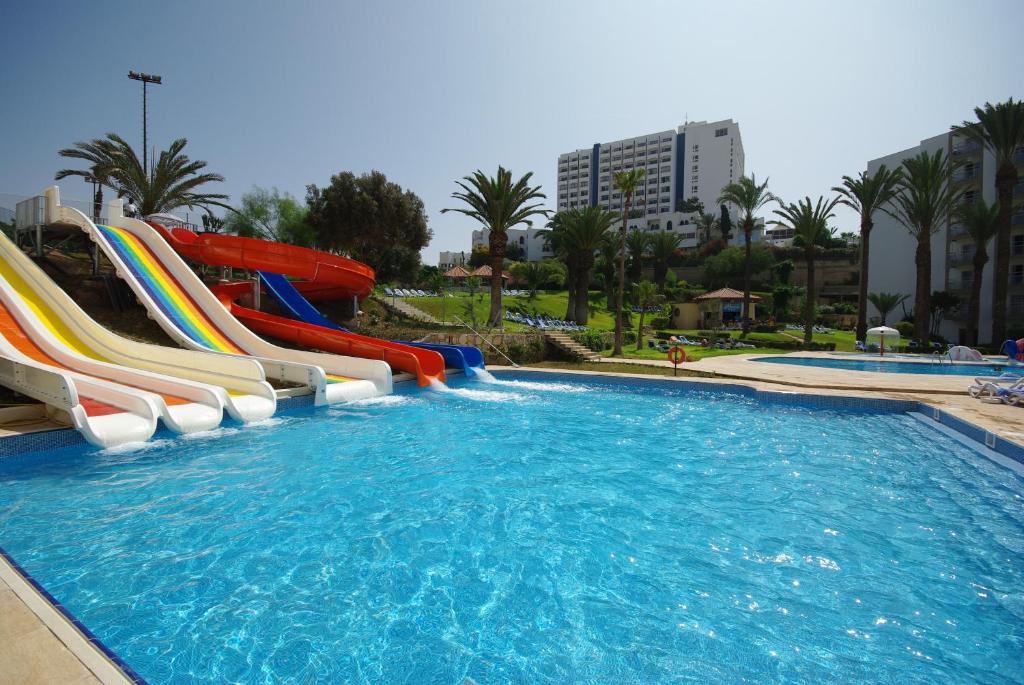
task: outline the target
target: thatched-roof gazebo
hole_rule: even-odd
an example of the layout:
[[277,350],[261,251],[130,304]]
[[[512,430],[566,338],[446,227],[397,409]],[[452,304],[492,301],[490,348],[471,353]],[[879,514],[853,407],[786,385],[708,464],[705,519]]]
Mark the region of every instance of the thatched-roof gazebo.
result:
[[469,272],[461,266],[457,265],[442,274],[447,278],[456,279],[464,279],[470,276]]

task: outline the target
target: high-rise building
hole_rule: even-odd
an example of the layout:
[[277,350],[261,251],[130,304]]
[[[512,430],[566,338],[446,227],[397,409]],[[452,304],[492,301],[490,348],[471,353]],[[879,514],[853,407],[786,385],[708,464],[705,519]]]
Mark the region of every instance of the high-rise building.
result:
[[[965,228],[949,216],[931,237],[931,291],[950,291],[960,297],[961,305],[953,312],[945,312],[939,333],[951,342],[966,342],[967,297],[974,278],[982,278],[978,341],[982,344],[996,344],[1002,341],[991,341],[992,305],[995,251],[993,238],[986,247],[989,258],[981,274],[975,274],[972,263],[975,247]],[[925,152],[944,151],[956,165],[951,181],[963,192],[961,203],[971,203],[982,199],[990,203],[995,201],[995,160],[992,154],[977,143],[949,131],[922,141],[917,146],[868,162],[867,172],[873,175],[883,163],[890,169],[900,166],[904,160]],[[915,239],[901,223],[882,211],[875,214],[870,246],[868,291],[908,295],[907,308],[911,308],[916,290]],[[1012,217],[1008,310],[1008,330],[1024,329],[1024,209],[1018,209]],[[1018,166],[1024,178],[1024,149],[1017,151]],[[1024,181],[1015,188],[1014,198],[1019,201],[1024,194]],[[878,314],[870,304],[869,313]]]
[[639,168],[645,171],[644,178],[634,197],[634,208],[641,214],[629,220],[629,227],[641,230],[667,230],[680,232],[683,247],[694,247],[699,243],[692,213],[680,211],[681,202],[691,199],[698,199],[708,212],[719,214],[717,199],[723,186],[740,178],[744,172],[744,153],[738,124],[730,119],[716,122],[691,122],[670,130],[604,143],[559,155],[557,209],[561,211],[581,207],[602,205],[613,211],[622,211],[624,198],[614,189],[614,172]]

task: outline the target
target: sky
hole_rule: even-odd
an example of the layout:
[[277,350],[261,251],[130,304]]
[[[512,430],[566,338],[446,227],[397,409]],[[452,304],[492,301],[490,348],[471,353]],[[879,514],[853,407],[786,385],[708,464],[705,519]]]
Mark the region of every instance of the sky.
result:
[[[253,186],[274,187],[302,199],[308,184],[326,185],[333,173],[378,171],[423,198],[433,236],[423,261],[436,264],[439,250],[469,250],[473,220],[441,209],[454,206],[455,180],[478,169],[493,174],[500,163],[518,175],[531,171],[554,208],[557,154],[607,141],[673,128],[684,122],[732,118],[740,124],[748,173],[770,179],[769,189],[787,201],[827,193],[845,174],[856,175],[874,158],[908,148],[971,116],[976,105],[1024,97],[1023,0],[786,0],[582,2],[567,0],[510,1],[238,2],[9,2],[0,3],[0,94],[0,198],[40,193],[66,163],[56,150],[113,131],[141,147],[141,85],[126,78],[129,69],[162,75],[164,84],[149,88],[149,141],[158,151],[180,136],[188,139],[187,153],[227,179],[215,189],[237,199]],[[62,197],[85,200],[90,194],[84,181],[61,181]],[[834,223],[841,230],[856,230],[857,216],[843,209]]]

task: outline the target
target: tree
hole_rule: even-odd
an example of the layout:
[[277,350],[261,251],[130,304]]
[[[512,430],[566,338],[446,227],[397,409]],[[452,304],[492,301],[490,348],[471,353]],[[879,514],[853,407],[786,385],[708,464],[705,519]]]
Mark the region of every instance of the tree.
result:
[[508,240],[507,230],[522,223],[532,225],[528,218],[535,215],[548,216],[548,211],[541,208],[540,203],[530,204],[533,200],[546,199],[539,186],[530,187],[531,171],[514,182],[511,171],[499,166],[495,177],[489,177],[479,170],[455,183],[462,189],[453,193],[452,197],[464,203],[466,207],[441,209],[442,213],[454,211],[475,219],[489,231],[489,248],[492,272],[489,324],[493,328],[502,324],[502,272],[505,248]]
[[796,203],[784,204],[779,200],[781,207],[773,212],[783,219],[771,223],[793,229],[795,235],[803,237],[807,274],[804,313],[804,343],[812,342],[815,317],[816,293],[815,288],[814,258],[817,249],[815,238],[823,227],[827,230],[828,220],[834,216],[833,210],[840,201],[838,197],[827,201],[821,195],[814,205],[808,196]]
[[484,245],[477,245],[472,247],[471,253],[467,264],[474,269],[478,268],[486,264],[490,261],[490,257],[489,248]]
[[570,301],[568,318],[580,324],[586,324],[589,316],[589,287],[592,277],[595,260],[595,252],[599,250],[605,242],[615,215],[600,207],[584,207],[557,214],[560,219],[549,224],[553,227],[548,234],[551,242],[555,249],[571,267],[568,268]]
[[388,181],[383,173],[375,171],[358,177],[348,171],[333,175],[327,187],[307,186],[306,202],[309,209],[306,220],[320,249],[341,253],[368,264],[376,270],[377,279],[382,282],[397,281],[411,282],[415,279],[420,263],[420,251],[429,243],[432,233],[428,227],[423,202],[416,194]]
[[91,142],[77,142],[74,147],[58,151],[61,156],[83,160],[91,164],[87,170],[66,168],[59,171],[55,174],[55,180],[61,180],[70,176],[77,176],[88,182],[96,183],[96,191],[93,200],[93,219],[98,221],[102,213],[103,197],[103,187],[110,184],[109,176],[113,161],[111,157],[112,150],[105,139],[98,139]]
[[954,310],[961,304],[961,298],[954,293],[947,291],[933,291],[930,297],[930,336],[937,336],[943,320],[947,312]]
[[664,294],[666,278],[670,259],[675,255],[681,240],[678,234],[667,231],[661,231],[651,235],[649,245],[654,264],[654,281],[657,286],[659,293]]
[[[717,287],[728,286],[743,278],[746,267],[746,257],[744,248],[733,246],[725,249],[713,256],[707,258],[704,263],[704,279],[709,287]],[[774,266],[775,258],[771,250],[763,245],[755,245],[751,252],[751,270],[754,275],[769,270]]]
[[637,187],[643,179],[644,170],[640,168],[615,172],[614,177],[614,187],[624,196],[624,208],[620,233],[622,240],[619,253],[618,264],[618,289],[616,293],[614,346],[613,351],[613,356],[621,356],[622,352],[623,324],[623,300],[625,285],[625,255],[627,223],[634,194]]
[[617,232],[609,232],[598,248],[598,265],[603,278],[606,297],[606,306],[609,311],[614,311],[615,303],[617,264],[618,257],[623,249],[622,235]]
[[220,233],[224,232],[225,222],[223,218],[216,216],[209,212],[202,214],[201,221],[205,232],[212,233]]
[[677,200],[677,211],[684,213],[693,213],[702,214],[706,211],[702,201],[695,197]]
[[856,340],[865,340],[867,327],[867,293],[869,274],[869,247],[870,235],[874,224],[873,217],[875,213],[890,203],[898,191],[902,173],[899,168],[890,170],[883,164],[871,177],[864,171],[856,178],[842,176],[842,185],[831,188],[841,196],[840,202],[854,210],[860,215],[860,268],[856,333]]
[[[910,296],[897,294],[881,292],[868,294],[867,298],[875,307],[878,311],[881,318],[881,326],[886,325],[888,315],[897,307],[904,303]],[[858,339],[864,340],[862,337]]]
[[891,207],[885,210],[905,226],[918,242],[915,255],[916,277],[916,288],[914,304],[914,337],[922,341],[928,341],[930,332],[931,256],[931,236],[947,218],[960,195],[950,184],[950,165],[944,151],[939,149],[932,155],[924,151],[916,156],[903,161],[903,174],[899,181],[899,191],[892,201]]
[[[987,243],[999,233],[999,203],[989,204],[980,198],[971,205],[959,205],[952,211],[957,221],[964,226],[974,245],[974,253],[972,259],[972,276],[969,291],[966,321],[966,344],[973,346],[978,345],[979,333],[980,299],[982,283],[982,275],[988,260]],[[992,342],[998,342],[997,338]]]
[[522,246],[517,242],[513,241],[506,244],[505,258],[514,262],[524,260],[526,256],[526,252],[523,246]]
[[626,274],[630,282],[638,282],[642,275],[643,261],[648,252],[651,245],[651,235],[642,231],[636,230],[632,230],[628,232],[626,239],[626,248],[628,256]]
[[992,322],[992,342],[998,344],[1006,337],[1007,297],[1008,293],[1011,225],[1014,189],[1019,179],[1016,157],[1024,146],[1024,101],[1010,99],[1006,102],[993,105],[986,102],[984,107],[975,108],[976,123],[965,121],[961,125],[952,127],[953,131],[981,144],[994,155],[996,164],[995,183],[999,210],[995,246],[995,257]]
[[566,312],[564,316],[564,320],[571,320],[575,318],[576,302],[576,287],[577,255],[570,250],[569,239],[569,212],[564,211],[554,214],[547,224],[547,230],[541,232],[547,247],[557,258],[562,260],[566,268],[567,294]]
[[638,351],[642,349],[643,337],[643,327],[646,310],[653,307],[661,302],[663,298],[655,284],[649,281],[643,280],[638,283],[634,284],[634,300],[636,305],[639,309],[639,323],[636,347]]
[[701,213],[696,220],[696,225],[698,233],[698,238],[699,244],[703,245],[711,240],[712,234],[719,226],[719,220],[713,214],[707,213]]
[[720,206],[720,217],[718,221],[718,228],[722,237],[722,241],[727,244],[732,237],[732,230],[733,228],[731,216],[725,203],[721,203]]
[[67,169],[59,171],[54,177],[58,180],[70,175],[80,175],[95,178],[117,192],[118,196],[127,196],[136,201],[139,213],[144,216],[173,210],[183,206],[188,208],[216,206],[227,207],[223,202],[228,196],[223,194],[198,192],[198,188],[207,183],[224,181],[223,175],[207,172],[200,173],[208,164],[203,160],[190,160],[183,152],[188,140],[181,138],[173,141],[167,150],[160,152],[157,162],[147,174],[134,150],[122,137],[109,132],[105,138],[95,139],[87,143],[79,142],[72,147],[60,150],[59,156],[90,162],[89,172]]
[[252,190],[242,195],[240,205],[225,217],[225,227],[229,232],[245,237],[252,237],[279,242],[307,246],[313,245],[313,233],[306,221],[307,209],[288,193],[282,193],[275,188],[269,190],[254,186]]
[[744,274],[744,292],[742,318],[742,332],[744,336],[749,332],[750,322],[750,294],[752,234],[755,224],[754,214],[770,202],[777,201],[776,197],[767,191],[768,179],[759,186],[753,174],[749,177],[743,176],[736,182],[726,185],[722,190],[718,202],[725,204],[731,204],[736,207],[740,214],[740,221],[744,236],[746,256],[746,266]]

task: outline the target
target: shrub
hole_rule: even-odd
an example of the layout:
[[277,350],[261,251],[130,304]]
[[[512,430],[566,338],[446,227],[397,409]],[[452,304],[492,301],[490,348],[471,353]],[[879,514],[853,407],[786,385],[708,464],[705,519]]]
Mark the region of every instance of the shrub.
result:
[[600,331],[592,330],[574,332],[571,337],[578,343],[595,352],[602,352],[607,346],[607,334]]
[[913,331],[914,327],[912,322],[906,321],[901,321],[894,326],[901,336],[905,338],[913,338]]

